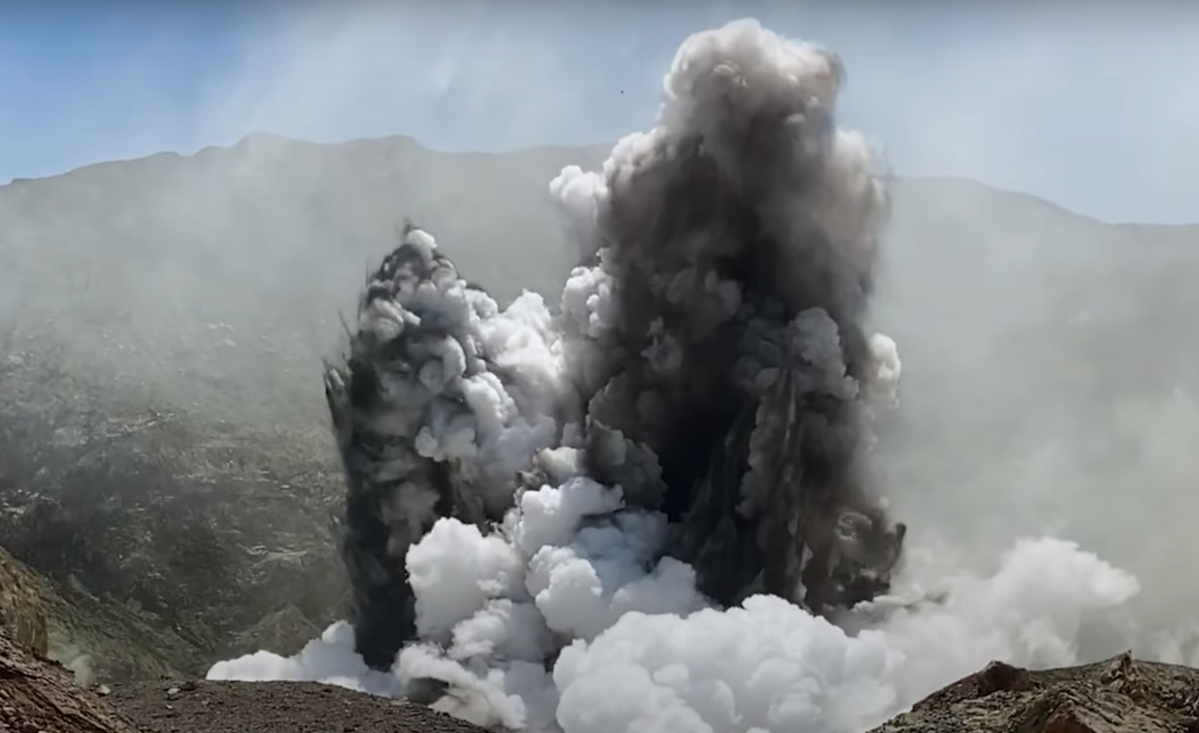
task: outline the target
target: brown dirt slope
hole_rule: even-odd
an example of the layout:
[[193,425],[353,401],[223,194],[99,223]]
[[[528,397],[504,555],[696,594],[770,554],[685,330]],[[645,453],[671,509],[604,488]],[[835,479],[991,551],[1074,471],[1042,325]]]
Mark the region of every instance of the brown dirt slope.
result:
[[292,682],[204,682],[181,683],[136,683],[122,686],[108,695],[112,704],[137,724],[143,733],[329,733],[483,733],[483,729],[419,705],[375,697],[324,684]]
[[1108,661],[1084,666],[1034,672],[998,663],[945,688],[916,704],[912,710],[875,729],[875,733],[1199,733],[1199,670],[1178,666],[1135,661],[1126,653]]

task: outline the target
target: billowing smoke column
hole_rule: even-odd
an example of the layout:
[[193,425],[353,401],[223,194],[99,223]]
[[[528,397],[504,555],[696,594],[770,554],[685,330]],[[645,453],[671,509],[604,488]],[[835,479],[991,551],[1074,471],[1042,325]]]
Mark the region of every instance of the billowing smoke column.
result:
[[485,529],[513,506],[519,471],[529,468],[535,452],[559,441],[560,368],[551,348],[556,338],[551,317],[538,295],[526,294],[502,312],[486,293],[465,283],[428,234],[408,225],[401,245],[385,259],[361,299],[360,329],[353,337],[345,367],[326,369],[326,395],[347,478],[343,551],[354,595],[352,610],[358,649],[371,667],[388,668],[402,644],[416,636],[417,611],[404,562],[410,548],[443,516]]
[[[581,232],[591,218],[597,266],[574,277],[599,279],[604,290],[567,336],[584,342],[567,368],[585,401],[587,470],[597,480],[620,484],[641,506],[664,509],[679,525],[669,551],[697,569],[701,591],[725,606],[760,591],[803,602],[815,612],[869,598],[884,587],[900,545],[862,485],[860,458],[865,434],[864,387],[877,376],[878,363],[861,328],[886,201],[872,151],[860,136],[838,130],[833,123],[834,102],[843,77],[839,60],[821,49],[794,45],[747,24],[693,37],[681,50],[668,76],[658,128],[623,140],[599,177],[568,168],[552,186],[578,213]],[[660,466],[660,475],[637,480],[634,492],[619,457],[642,454],[637,462]]]
[[[687,39],[668,74],[657,127],[621,141],[599,175],[569,167],[552,183],[588,259],[572,273],[555,313],[529,293],[502,311],[485,292],[467,284],[430,235],[411,225],[368,284],[346,364],[327,371],[326,391],[348,481],[344,552],[354,591],[355,647],[372,667],[388,668],[404,645],[409,675],[468,690],[499,668],[530,690],[567,639],[592,639],[627,611],[687,613],[712,604],[728,608],[759,592],[781,597],[821,614],[867,601],[886,590],[902,544],[903,525],[892,528],[864,479],[862,460],[873,414],[891,394],[899,372],[892,342],[862,332],[887,200],[874,151],[861,136],[835,128],[834,105],[844,76],[840,61],[825,50],[786,41],[748,21]],[[511,626],[508,632],[472,644],[464,626]]]
[[531,292],[502,309],[487,293],[465,281],[427,233],[411,225],[366,287],[346,361],[326,370],[326,393],[348,480],[344,552],[355,595],[351,626],[339,621],[292,658],[264,652],[214,664],[209,679],[311,679],[419,701],[495,729],[548,733],[859,733],[994,658],[1025,666],[1056,666],[1110,652],[1123,622],[1110,613],[1138,591],[1138,580],[1064,540],[1020,538],[995,566],[980,573],[928,526],[905,542],[903,525],[890,526],[864,475],[873,426],[895,403],[900,363],[891,339],[862,331],[886,197],[868,144],[832,124],[843,70],[828,52],[782,40],[750,20],[688,38],[669,72],[658,127],[621,141],[599,175],[569,167],[552,184],[584,254],[553,310]]

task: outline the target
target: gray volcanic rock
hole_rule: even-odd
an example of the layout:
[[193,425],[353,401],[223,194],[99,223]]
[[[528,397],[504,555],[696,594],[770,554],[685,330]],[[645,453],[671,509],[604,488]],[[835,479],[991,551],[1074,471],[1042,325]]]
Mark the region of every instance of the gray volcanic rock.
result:
[[1035,733],[1182,733],[1199,728],[1199,669],[1136,661],[1126,654],[1104,662],[1082,666],[1032,672],[995,662],[979,672],[944,688],[913,706],[912,710],[875,729],[870,733],[1006,733],[1012,731]]

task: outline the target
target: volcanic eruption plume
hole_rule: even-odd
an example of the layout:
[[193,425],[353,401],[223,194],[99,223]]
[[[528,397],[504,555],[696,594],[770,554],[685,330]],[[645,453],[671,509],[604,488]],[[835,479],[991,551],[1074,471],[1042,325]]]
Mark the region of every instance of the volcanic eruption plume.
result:
[[326,369],[326,394],[348,484],[342,548],[354,592],[350,625],[336,625],[290,660],[265,653],[215,665],[209,677],[318,679],[423,701],[483,725],[542,733],[859,731],[994,657],[1025,664],[1070,662],[1083,613],[1120,604],[1137,590],[1136,580],[1061,540],[1022,541],[986,581],[909,546],[903,557],[936,575],[936,584],[909,583],[907,599],[889,590],[905,541],[904,525],[891,523],[864,467],[876,423],[895,404],[900,365],[893,341],[864,329],[887,198],[877,153],[861,135],[836,128],[833,112],[845,72],[833,53],[779,37],[748,20],[687,38],[666,77],[657,126],[619,141],[600,173],[568,167],[551,184],[582,254],[554,309],[528,291],[505,307],[463,277],[428,233],[411,224],[367,284],[345,360]]
[[[832,53],[784,41],[749,22],[691,38],[681,49],[668,76],[657,128],[621,141],[599,176],[568,167],[550,186],[567,206],[588,261],[572,272],[556,314],[530,293],[503,310],[483,291],[468,284],[428,234],[411,225],[368,284],[347,363],[327,372],[327,395],[349,483],[344,551],[353,584],[356,647],[370,665],[388,668],[404,643],[417,639],[448,644],[454,626],[414,595],[429,574],[441,573],[420,542],[430,531],[479,533],[487,542],[511,544],[520,556],[504,574],[513,583],[487,593],[546,616],[547,630],[562,632],[538,601],[555,577],[536,578],[546,548],[568,546],[577,522],[598,534],[628,535],[629,563],[661,574],[663,562],[681,561],[692,567],[702,600],[729,607],[760,591],[802,604],[817,614],[870,599],[887,588],[904,532],[892,529],[863,479],[861,457],[869,424],[866,404],[891,353],[879,352],[862,330],[886,197],[873,150],[862,137],[834,126],[834,105],[844,72]],[[574,522],[558,537],[537,537],[521,518],[570,502]],[[618,603],[627,583],[599,578],[601,603]]]

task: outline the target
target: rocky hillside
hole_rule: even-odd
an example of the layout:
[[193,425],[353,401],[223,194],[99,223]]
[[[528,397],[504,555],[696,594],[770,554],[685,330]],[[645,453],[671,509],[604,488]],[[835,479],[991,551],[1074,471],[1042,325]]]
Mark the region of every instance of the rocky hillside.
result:
[[[198,675],[216,658],[261,647],[291,652],[340,612],[344,589],[333,543],[340,482],[325,424],[318,362],[336,349],[363,273],[391,244],[396,226],[408,215],[436,234],[464,272],[506,299],[526,286],[554,296],[572,261],[546,186],[564,164],[597,165],[603,149],[540,149],[501,155],[437,153],[403,137],[324,146],[258,135],[233,147],[90,166],[59,177],[0,186],[0,543],[42,576],[52,603],[47,648],[57,659],[86,660],[99,679],[155,679],[161,674]],[[1148,524],[1147,504],[1116,488],[1130,481],[1169,500],[1188,487],[1184,446],[1160,440],[1167,419],[1171,435],[1199,424],[1185,399],[1199,348],[1185,315],[1198,305],[1199,227],[1116,226],[1080,217],[1038,200],[961,180],[899,180],[876,321],[902,345],[905,409],[880,458],[885,482],[922,488],[897,499],[906,521],[964,531],[984,547],[988,528],[960,525],[954,518],[1011,499],[1012,486],[1030,486],[1020,505],[1033,523],[1078,487],[1116,487],[1105,506],[1132,527]],[[1099,523],[1076,527],[1078,535],[1119,554],[1124,546]],[[1182,563],[1138,547],[1132,570]],[[1051,437],[1058,449],[1052,460],[1028,468],[1029,457]],[[1010,537],[1011,515],[994,532]],[[1183,510],[1165,521],[1186,522]]]
[[97,693],[78,686],[70,672],[57,665],[47,662],[20,644],[13,642],[4,628],[0,627],[0,731],[44,731],[51,733],[139,733],[134,725],[106,704]]
[[1104,662],[1084,666],[1032,672],[998,662],[931,695],[903,714],[876,729],[872,733],[1189,733],[1199,728],[1199,669],[1134,661],[1126,654]]
[[[559,234],[546,182],[569,162],[596,163],[598,152],[547,150],[504,156],[436,154],[404,138],[327,147],[256,136],[235,147],[93,166],[56,178],[0,186],[0,495],[0,543],[67,592],[76,592],[162,635],[116,646],[82,631],[51,646],[55,656],[91,658],[101,678],[153,678],[165,670],[195,676],[218,658],[260,648],[293,651],[341,612],[343,581],[333,547],[341,476],[328,438],[319,366],[339,345],[341,314],[351,311],[365,267],[389,248],[397,225],[408,215],[429,223],[501,298],[519,292],[518,280],[551,290],[560,284],[572,259]],[[535,259],[504,252],[514,239]]]
[[178,629],[162,623],[160,619],[114,597],[92,595],[73,573],[63,580],[46,577],[17,560],[0,546],[0,625],[14,641],[41,655],[48,655],[69,668],[80,681],[86,683],[101,679],[124,679],[151,676],[177,676],[196,666],[194,645]]

